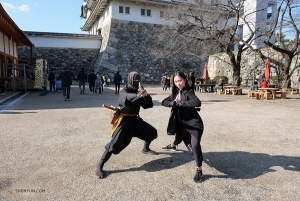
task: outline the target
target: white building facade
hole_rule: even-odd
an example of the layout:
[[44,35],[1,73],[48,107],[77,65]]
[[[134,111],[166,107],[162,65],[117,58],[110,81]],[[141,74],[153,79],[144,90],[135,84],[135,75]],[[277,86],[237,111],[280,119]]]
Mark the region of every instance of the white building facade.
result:
[[[135,29],[136,28],[146,25],[164,25],[164,14],[170,6],[177,6],[182,2],[167,0],[135,0],[131,1],[115,0],[84,0],[81,10],[81,17],[86,19],[85,24],[80,28],[84,31],[88,31],[89,34],[94,35],[101,35],[103,39],[99,55],[98,62],[95,67],[96,69],[100,66],[113,71],[120,70],[124,64],[128,68],[130,67],[129,62],[125,64],[131,55],[127,56],[127,51],[125,48],[121,51],[122,48],[116,48],[123,38],[127,40],[121,43],[128,47],[125,47],[131,49],[125,44],[131,40],[132,29],[135,28],[126,29],[126,23],[136,23]],[[244,14],[247,15],[251,12],[254,12],[247,17],[251,22],[252,29],[255,30],[257,29],[263,32],[263,28],[267,28],[269,23],[274,20],[274,16],[271,11],[276,10],[276,2],[273,0],[244,0]],[[237,33],[237,34],[246,39],[250,32],[241,19]],[[225,4],[233,1],[223,0],[199,0],[200,3],[212,5],[220,3]],[[263,47],[263,38],[253,40],[254,48]],[[121,55],[125,55],[122,62],[118,61],[112,62],[111,58],[116,58]],[[194,1],[181,1],[185,3],[194,3]],[[220,19],[217,26],[221,25],[223,23]],[[198,12],[207,12],[204,9]],[[119,36],[121,30],[123,37]],[[262,11],[255,12],[260,9]],[[148,29],[144,27],[143,30]],[[141,50],[135,50],[138,52]],[[144,38],[143,40],[148,40]]]

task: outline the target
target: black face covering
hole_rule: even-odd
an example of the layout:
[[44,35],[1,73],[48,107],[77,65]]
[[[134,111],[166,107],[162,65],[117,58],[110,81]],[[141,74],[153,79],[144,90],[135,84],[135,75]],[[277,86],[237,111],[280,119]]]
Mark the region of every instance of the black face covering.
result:
[[138,89],[139,85],[139,81],[133,81],[132,87],[135,89]]

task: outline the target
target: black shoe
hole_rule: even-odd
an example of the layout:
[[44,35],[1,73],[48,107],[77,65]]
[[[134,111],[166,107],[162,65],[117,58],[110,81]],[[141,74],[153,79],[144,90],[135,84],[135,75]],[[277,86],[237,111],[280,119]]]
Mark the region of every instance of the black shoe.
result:
[[104,171],[101,169],[97,167],[96,174],[96,175],[98,178],[99,179],[103,179],[104,177]]
[[170,144],[165,147],[162,147],[162,149],[169,151],[176,151],[176,146],[174,147]]
[[65,102],[67,100],[67,96],[65,96],[64,99]]
[[193,155],[193,152],[191,144],[188,144],[187,147],[188,151]]
[[82,94],[82,91],[80,91],[80,94]]
[[193,181],[197,183],[203,181],[204,176],[203,175],[202,170],[198,170],[197,168],[196,173],[193,180],[195,180]]
[[117,94],[117,92],[114,93]]
[[158,153],[150,149],[145,149],[145,148],[141,151],[145,154],[158,155]]

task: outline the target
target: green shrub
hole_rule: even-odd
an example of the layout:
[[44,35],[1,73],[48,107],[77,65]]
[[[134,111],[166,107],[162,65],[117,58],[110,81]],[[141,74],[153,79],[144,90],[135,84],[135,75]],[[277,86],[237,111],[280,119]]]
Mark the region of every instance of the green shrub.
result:
[[271,79],[273,84],[276,84],[282,82],[283,78],[281,75],[276,76],[272,77],[272,79]]
[[224,84],[228,84],[228,77],[224,76],[215,76],[213,80],[215,83],[218,83],[220,78],[224,79],[223,80],[223,81]]

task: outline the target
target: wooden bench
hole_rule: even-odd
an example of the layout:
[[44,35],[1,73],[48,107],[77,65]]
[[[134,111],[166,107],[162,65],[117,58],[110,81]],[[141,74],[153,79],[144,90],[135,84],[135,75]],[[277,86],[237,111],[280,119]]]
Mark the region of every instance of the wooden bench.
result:
[[223,93],[223,90],[218,88],[217,90],[217,94],[219,94]]
[[257,99],[255,100],[259,100],[261,97],[261,93],[257,91],[252,91],[251,93],[251,97]]
[[231,90],[232,94],[233,95],[240,94],[238,95],[242,94],[242,88],[236,88]]
[[286,99],[286,93],[288,92],[282,91],[276,91],[276,95],[279,94],[280,94],[280,98],[282,99]]
[[295,92],[295,94],[299,94],[299,89],[297,88],[282,88],[282,91],[285,92],[290,92],[290,93],[292,96]]

